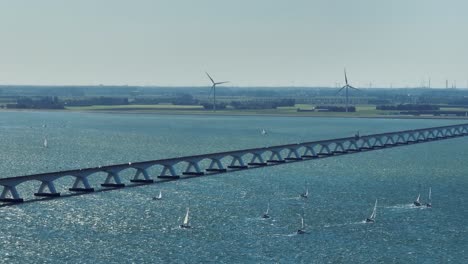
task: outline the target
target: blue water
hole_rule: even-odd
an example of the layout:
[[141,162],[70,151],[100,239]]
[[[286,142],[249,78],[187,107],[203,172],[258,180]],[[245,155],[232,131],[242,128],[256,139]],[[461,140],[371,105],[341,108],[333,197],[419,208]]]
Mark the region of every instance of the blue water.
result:
[[[468,258],[467,217],[468,164],[466,160],[468,137],[297,163],[94,194],[0,208],[0,263],[287,263],[466,263]],[[58,170],[189,155],[347,136],[353,135],[357,129],[363,134],[454,124],[461,121],[439,120],[345,119],[333,118],[176,116],[97,114],[53,112],[0,112],[0,178]],[[433,192],[433,209],[416,208],[410,205],[420,191],[424,202],[429,186]],[[20,193],[28,200],[40,183],[28,183],[18,186]],[[182,230],[178,226],[190,204],[192,230]],[[376,224],[361,223],[371,213],[374,200],[379,199]],[[307,235],[295,235],[303,212],[305,216]],[[63,191],[70,187],[71,179],[62,179],[57,184],[57,190]],[[311,196],[306,200],[298,198],[307,180]],[[265,220],[260,218],[269,201],[271,219]],[[150,199],[163,190],[164,199],[158,202]],[[104,180],[103,174],[92,181],[95,186]],[[44,137],[48,139],[49,149],[42,148]],[[269,130],[267,137],[260,134],[262,128]]]

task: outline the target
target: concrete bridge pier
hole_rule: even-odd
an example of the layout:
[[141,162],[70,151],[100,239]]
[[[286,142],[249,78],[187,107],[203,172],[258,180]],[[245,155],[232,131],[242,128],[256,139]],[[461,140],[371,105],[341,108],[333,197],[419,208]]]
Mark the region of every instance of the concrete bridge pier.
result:
[[446,129],[445,132],[445,137],[454,137],[454,133],[453,133],[452,129]]
[[263,160],[262,153],[263,155],[263,151],[261,152],[256,152],[250,153],[253,155],[251,160],[248,164],[248,165],[253,166],[265,166],[268,164]]
[[424,142],[428,139],[427,138],[424,132],[419,132],[417,138],[416,137],[417,142]]
[[385,147],[384,143],[382,141],[382,137],[376,137],[373,145],[372,148],[381,148]]
[[189,160],[185,161],[188,163],[186,170],[183,173],[183,175],[192,175],[199,176],[204,175],[204,173],[200,168],[198,164],[201,161],[199,160],[191,159],[193,160]]
[[407,143],[404,137],[404,134],[400,134],[402,133],[398,134],[397,138],[395,142],[395,144],[399,145],[406,144],[407,144]]
[[410,143],[414,143],[418,141],[417,140],[415,136],[415,133],[414,132],[410,132],[408,135],[408,137],[406,141]]
[[72,188],[69,188],[69,191],[76,192],[94,192],[94,187],[93,189],[90,185],[87,177],[91,174],[89,173],[82,173],[73,175],[71,175],[75,177],[75,180],[73,185]]
[[[139,183],[152,183],[155,181],[149,177],[147,170],[150,166],[140,166],[138,167],[132,167],[137,170],[133,178],[133,179],[130,180],[130,182]],[[143,177],[140,177],[141,176]]]
[[442,139],[446,136],[445,135],[444,131],[441,129],[436,130],[438,131],[437,136],[438,139]]
[[332,153],[336,153],[341,154],[346,152],[346,151],[343,145],[343,142],[335,142],[335,147],[333,151],[332,152]]
[[[173,166],[175,164],[162,164],[164,167],[161,173],[158,177],[159,178],[173,179],[177,179],[181,177],[178,175],[177,174]],[[168,172],[169,174],[169,175],[167,174]]]
[[428,136],[430,136],[430,140],[433,141],[438,140],[437,135],[437,131],[432,130],[430,131],[429,132]]
[[385,141],[384,146],[391,146],[395,145],[395,140],[394,142],[393,136],[386,136],[386,140]]
[[267,162],[272,163],[284,163],[285,161],[282,157],[280,151],[282,150],[280,149],[273,149],[272,148],[270,157],[267,161]]
[[241,156],[239,155],[231,155],[232,159],[232,160],[228,168],[233,169],[246,169],[249,167],[247,166],[246,166]]
[[303,159],[301,155],[298,153],[298,149],[296,148],[288,148],[289,151],[287,157],[284,159],[287,160],[294,161],[301,160]]
[[362,143],[360,149],[370,150],[374,148],[372,147],[368,138],[364,138],[363,140],[362,138]]
[[14,185],[3,185],[4,188],[1,194],[0,195],[0,202],[5,202],[20,203],[24,201],[24,199],[22,199],[16,189],[16,186]]
[[317,158],[318,156],[314,149],[314,146],[316,145],[306,145],[304,146],[305,148],[304,152],[302,156],[304,158]]
[[329,156],[333,155],[333,154],[330,149],[328,144],[320,144],[320,149],[317,154],[320,156],[320,155]]
[[101,184],[102,187],[106,187],[119,188],[125,187],[125,184],[122,183],[118,173],[121,171],[119,170],[106,170],[107,174],[107,176],[104,183]]
[[220,157],[214,157],[210,159],[212,160],[211,161],[209,167],[205,170],[208,172],[226,172],[227,170],[223,165],[220,159]]
[[354,152],[358,152],[362,150],[359,148],[356,140],[350,140],[348,146],[347,151]]
[[[56,191],[54,184],[53,185],[53,180],[48,180],[50,181],[41,181],[41,184],[37,193],[34,193],[34,196],[45,197],[56,197],[60,196],[60,193]],[[49,192],[45,192],[46,188],[50,191]]]

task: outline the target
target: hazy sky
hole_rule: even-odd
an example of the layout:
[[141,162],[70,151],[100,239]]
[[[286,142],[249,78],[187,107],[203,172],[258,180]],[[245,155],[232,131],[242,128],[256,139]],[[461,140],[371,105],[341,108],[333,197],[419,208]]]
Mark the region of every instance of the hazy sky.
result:
[[468,1],[462,0],[226,0],[0,0],[0,84],[108,84],[189,86],[209,84],[204,71],[210,72],[215,79],[220,81],[229,80],[236,86],[266,85],[271,86],[333,86],[338,82],[343,82],[343,67],[347,68],[350,82],[358,87],[368,87],[371,81],[374,86],[417,86],[431,78],[433,86],[445,87],[445,80],[456,81],[458,87],[467,87],[468,78]]

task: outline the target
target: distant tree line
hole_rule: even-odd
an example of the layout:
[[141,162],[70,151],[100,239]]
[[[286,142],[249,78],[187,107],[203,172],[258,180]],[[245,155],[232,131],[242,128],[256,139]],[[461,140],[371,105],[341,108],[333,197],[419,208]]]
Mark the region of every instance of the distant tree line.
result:
[[195,105],[199,104],[199,101],[195,99],[192,95],[183,93],[182,94],[178,94],[174,96],[166,97],[138,97],[133,99],[130,103],[131,104],[159,104],[168,103],[176,105]]
[[58,97],[54,96],[55,97],[40,97],[36,98],[26,97],[22,97],[18,98],[16,104],[6,104],[6,108],[13,109],[64,109],[64,107],[63,102],[59,101]]
[[400,104],[398,105],[377,105],[376,108],[378,110],[401,110],[405,111],[412,110],[418,111],[425,110],[438,110],[441,108],[437,105],[421,104]]
[[82,106],[101,105],[126,105],[130,104],[128,98],[112,97],[106,97],[100,96],[102,97],[90,97],[75,99],[68,99],[64,100],[64,104],[68,106]]
[[265,101],[252,100],[246,101],[231,101],[230,106],[235,109],[274,109],[278,107],[287,107],[294,106],[295,104],[295,99],[277,99],[279,100]]
[[455,105],[466,106],[468,105],[468,99],[467,97],[463,97],[461,98],[453,99],[448,101],[447,103],[451,105]]
[[[346,107],[344,106],[316,106],[315,109],[317,111],[337,112],[346,112]],[[356,112],[356,110],[355,106],[348,106],[348,112]]]

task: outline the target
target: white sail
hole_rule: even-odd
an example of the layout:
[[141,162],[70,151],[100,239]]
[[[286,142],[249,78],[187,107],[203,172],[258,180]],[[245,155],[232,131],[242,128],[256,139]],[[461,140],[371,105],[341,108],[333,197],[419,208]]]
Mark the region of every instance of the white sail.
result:
[[431,202],[431,186],[429,189],[429,195],[428,198],[430,204]]
[[420,200],[420,194],[418,194],[418,198],[417,196],[416,202],[418,202],[419,204]]
[[376,199],[372,214],[370,214],[372,215],[368,218],[374,220],[376,217],[377,201],[377,199]]
[[301,217],[301,230],[305,229],[304,228],[304,219],[305,218]]
[[48,143],[46,138],[45,137],[43,144],[44,148],[47,148],[48,147]]
[[262,129],[261,132],[262,135],[266,135],[267,133],[265,129]]
[[270,205],[268,202],[266,213],[265,211],[265,215],[268,215],[270,207]]
[[308,188],[307,186],[306,189],[305,196],[308,196],[309,193]]
[[189,224],[189,208],[187,208],[187,210],[183,223],[183,225],[187,225],[186,226]]
[[162,192],[160,190],[158,197],[156,198],[161,199],[162,197]]

